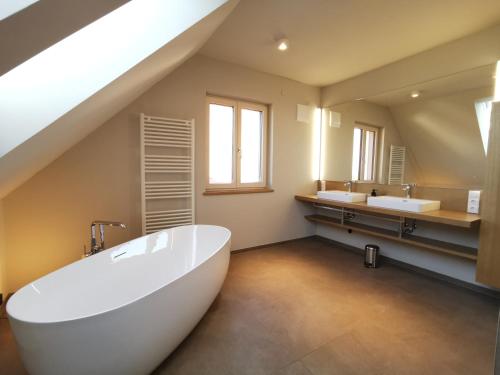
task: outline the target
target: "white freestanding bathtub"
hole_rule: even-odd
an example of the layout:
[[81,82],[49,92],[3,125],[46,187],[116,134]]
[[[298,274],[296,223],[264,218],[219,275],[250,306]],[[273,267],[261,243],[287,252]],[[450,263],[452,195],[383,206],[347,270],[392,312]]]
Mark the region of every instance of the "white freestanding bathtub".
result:
[[12,296],[7,305],[7,310],[16,341],[26,368],[30,374],[68,375],[73,374],[148,374],[177,347],[201,319],[219,292],[228,270],[231,232],[223,227],[203,225],[192,225],[165,230],[136,239],[71,264],[41,278],[22,288]]

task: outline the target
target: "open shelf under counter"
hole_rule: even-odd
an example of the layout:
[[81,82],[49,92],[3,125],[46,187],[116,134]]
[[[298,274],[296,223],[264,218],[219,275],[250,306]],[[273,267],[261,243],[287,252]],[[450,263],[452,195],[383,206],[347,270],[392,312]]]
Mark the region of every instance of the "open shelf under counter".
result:
[[427,249],[434,251],[475,261],[477,258],[477,249],[447,242],[406,234],[399,235],[399,232],[359,223],[346,221],[343,224],[340,219],[322,215],[305,215],[306,219],[312,222],[339,228],[350,230],[356,232],[374,236],[395,241],[409,245]]
[[470,228],[480,223],[480,216],[475,214],[470,214],[465,212],[445,210],[438,210],[418,213],[416,212],[403,211],[369,206],[366,202],[358,203],[352,203],[328,200],[318,198],[316,195],[295,195],[295,199],[301,201],[325,206],[345,208],[362,212],[367,212],[395,217],[412,219],[443,224],[465,228]]
[[[404,231],[402,225],[406,224],[406,219],[443,224],[468,229],[475,227],[480,223],[480,216],[459,211],[439,210],[419,213],[368,206],[366,202],[360,203],[351,203],[320,199],[315,195],[296,195],[295,199],[312,204],[320,208],[329,208],[340,213],[341,218],[337,218],[318,214],[306,216],[306,219],[312,222],[348,230],[394,241],[421,248],[475,261],[477,257],[477,249],[457,244],[419,236]],[[358,213],[375,219],[386,220],[400,223],[399,230],[386,229],[349,220],[349,215]]]

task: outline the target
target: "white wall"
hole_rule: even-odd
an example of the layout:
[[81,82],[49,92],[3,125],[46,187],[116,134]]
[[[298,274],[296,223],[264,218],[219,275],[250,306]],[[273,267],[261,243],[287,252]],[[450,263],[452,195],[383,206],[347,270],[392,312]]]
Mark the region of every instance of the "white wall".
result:
[[[196,178],[197,222],[227,226],[233,233],[232,249],[238,249],[316,234],[359,247],[375,239],[313,225],[304,220],[304,215],[310,212],[308,205],[296,202],[293,197],[296,193],[310,193],[314,192],[313,161],[313,125],[296,122],[296,104],[319,105],[321,90],[304,84],[198,55],[192,58],[63,155],[3,199],[5,228],[6,250],[4,255],[7,274],[5,292],[15,290],[30,281],[79,258],[89,241],[89,225],[92,220],[99,219],[119,220],[128,223],[127,231],[108,230],[108,246],[114,245],[140,235],[139,136],[139,114],[196,119]],[[205,98],[207,93],[222,95],[266,103],[271,105],[271,179],[274,192],[243,195],[204,196],[206,115]],[[469,262],[379,240],[383,254],[469,282],[474,280],[474,265]]]
[[[203,56],[196,56],[140,98],[127,112],[134,113],[143,111],[147,114],[185,118],[195,117],[196,123],[196,154],[197,172],[196,179],[197,223],[209,223],[227,226],[233,233],[233,249],[237,249],[304,236],[312,233],[312,227],[303,220],[304,208],[293,200],[294,194],[301,191],[310,191],[314,188],[312,164],[313,151],[312,147],[313,125],[296,122],[296,104],[319,105],[319,89],[293,81],[275,76],[256,72],[233,64],[220,62]],[[206,138],[206,115],[205,98],[208,93],[246,99],[271,104],[271,177],[273,193],[266,193],[241,195],[203,196],[206,174],[205,144]]]
[[[380,254],[399,261],[448,276],[463,281],[480,285],[475,280],[476,263],[472,261],[456,257],[446,255],[420,248],[409,246],[396,242],[358,233],[349,233],[345,230],[329,227],[324,225],[318,224],[316,228],[316,234],[323,237],[361,249],[364,249],[366,244],[377,244],[380,248]],[[444,233],[440,231],[441,240],[445,240],[443,237],[456,236],[456,233]],[[464,242],[477,242],[468,235]],[[456,241],[458,238],[449,238]],[[363,261],[360,258],[360,267]]]
[[[128,230],[110,229],[106,232],[109,246],[140,236],[139,113],[196,120],[196,222],[226,226],[232,231],[232,249],[238,249],[312,235],[315,227],[303,219],[309,208],[295,201],[294,194],[301,192],[312,192],[314,188],[312,167],[313,153],[312,145],[313,125],[296,122],[296,104],[318,105],[320,89],[304,84],[196,55],[91,134],[3,199],[7,239],[6,265],[8,290],[13,291],[32,280],[80,258],[84,245],[89,245],[89,225],[92,220],[105,219],[123,221],[128,225]],[[207,92],[262,102],[271,105],[271,169],[272,193],[214,196],[204,196],[206,115],[205,100]]]

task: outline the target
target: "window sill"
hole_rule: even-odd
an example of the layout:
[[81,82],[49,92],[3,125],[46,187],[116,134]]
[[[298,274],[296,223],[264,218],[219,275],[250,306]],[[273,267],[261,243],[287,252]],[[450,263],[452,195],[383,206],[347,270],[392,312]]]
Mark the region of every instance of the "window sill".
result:
[[240,194],[263,193],[275,192],[274,191],[274,190],[268,187],[263,187],[265,188],[258,187],[260,188],[249,188],[227,189],[208,189],[204,191],[203,195],[223,195]]

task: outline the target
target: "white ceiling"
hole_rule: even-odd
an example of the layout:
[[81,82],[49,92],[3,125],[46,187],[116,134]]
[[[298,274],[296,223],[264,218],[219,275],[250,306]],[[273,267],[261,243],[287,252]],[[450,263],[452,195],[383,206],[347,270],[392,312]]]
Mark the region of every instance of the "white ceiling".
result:
[[[377,95],[363,98],[367,101],[384,106],[389,107],[424,100],[441,97],[473,89],[484,88],[484,92],[489,93],[485,96],[493,96],[494,77],[496,64],[492,64],[483,66],[431,80],[418,83],[382,93]],[[417,90],[421,96],[415,99],[409,94]]]
[[[241,0],[238,6],[213,35],[201,50],[204,55],[246,66],[250,68],[282,76],[313,85],[323,86],[341,81],[491,26],[500,22],[500,1],[496,0],[300,0]],[[285,35],[290,41],[290,49],[284,53],[276,50],[275,39]]]

